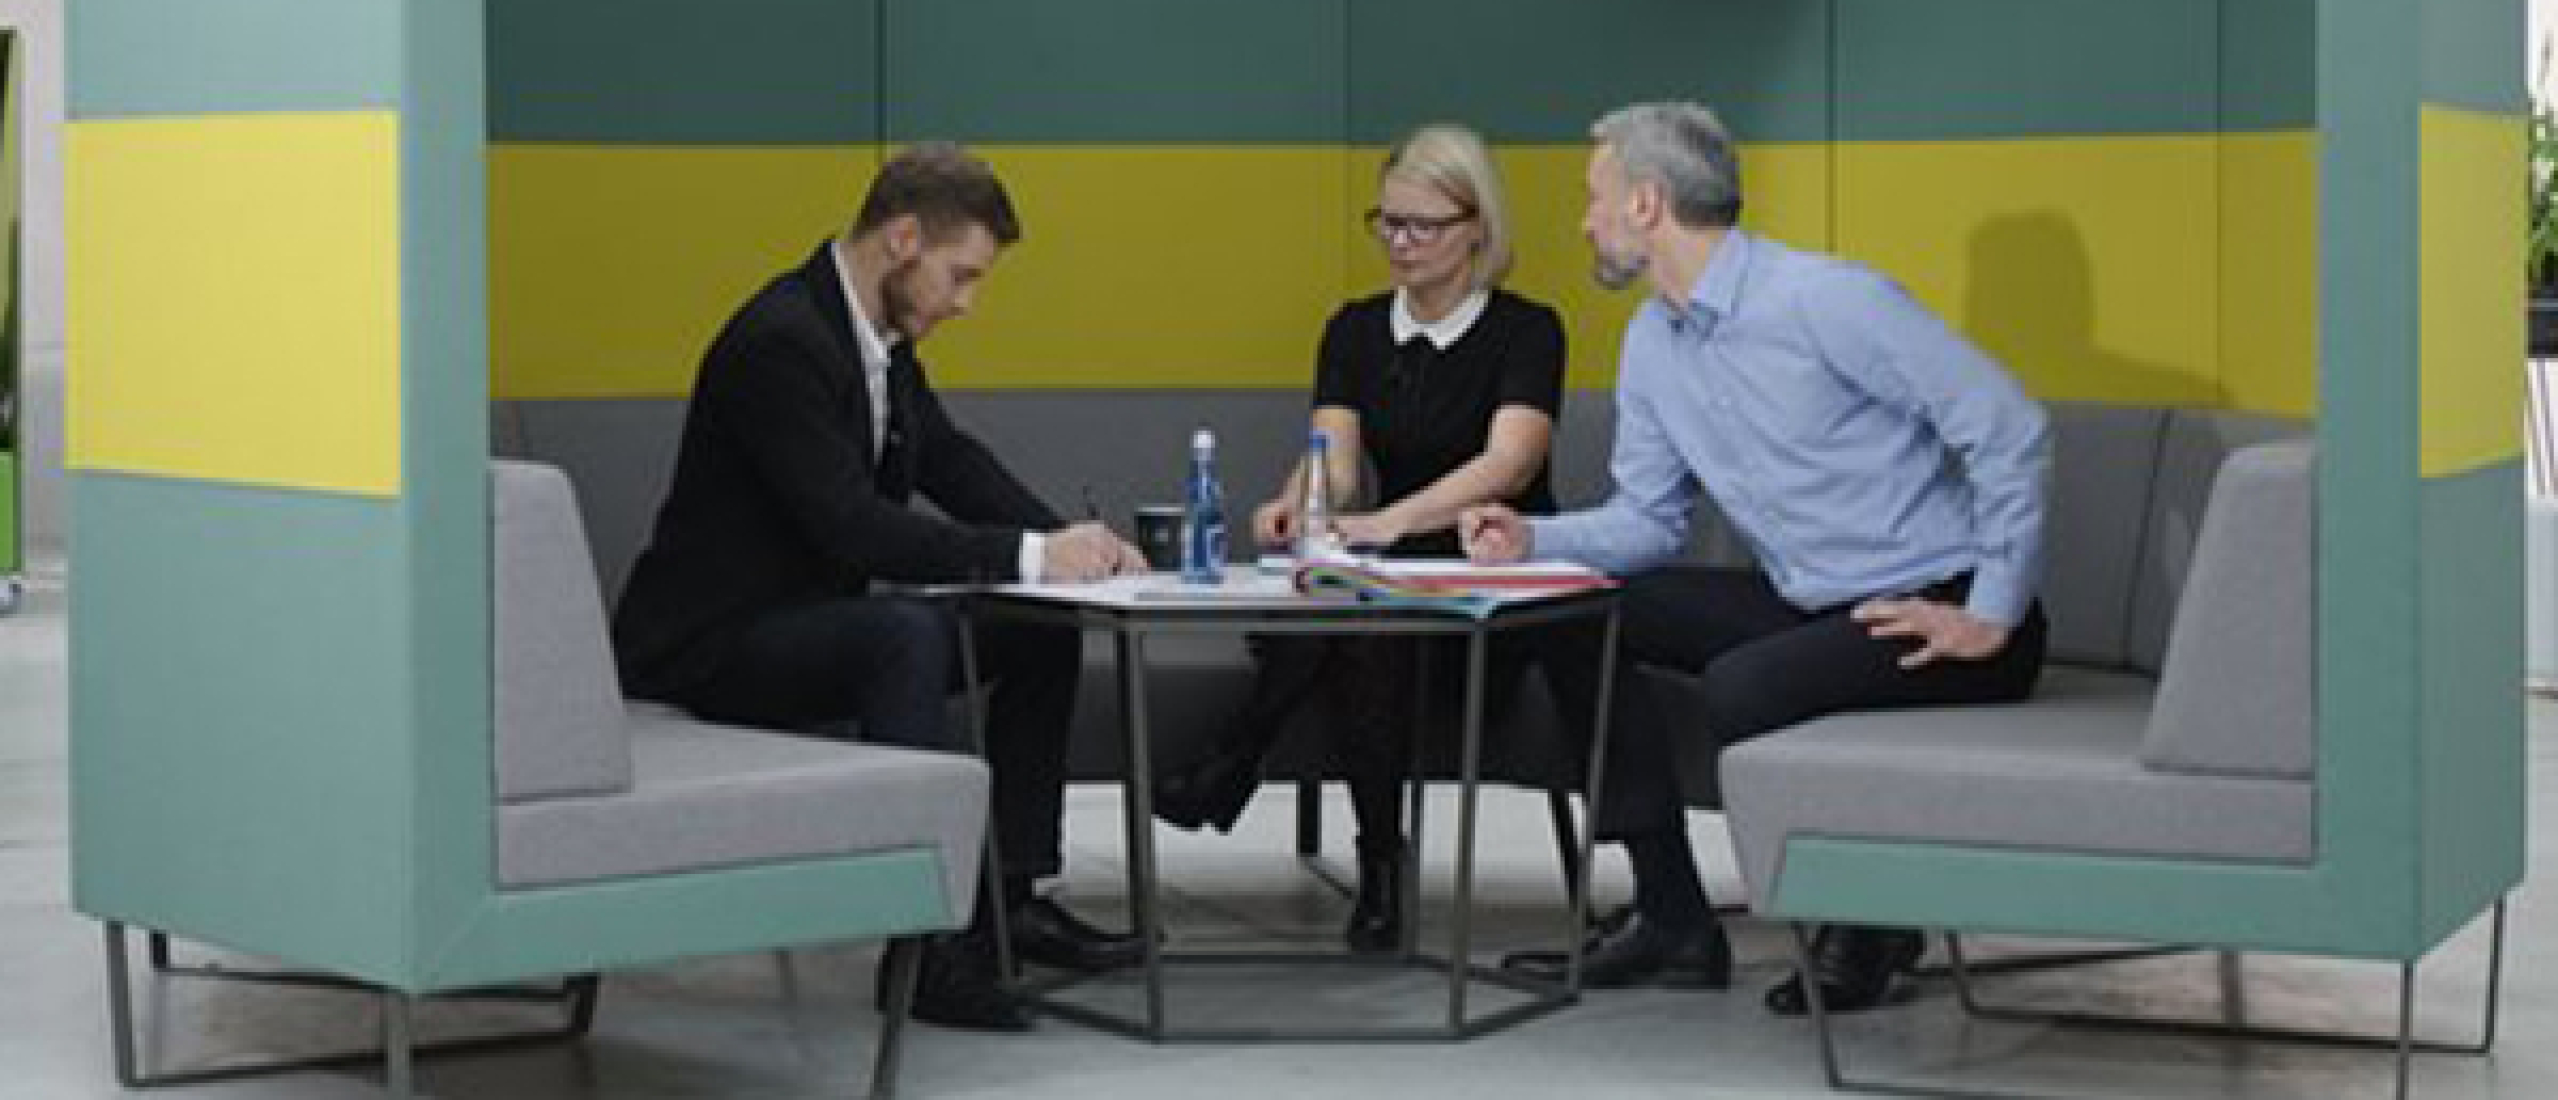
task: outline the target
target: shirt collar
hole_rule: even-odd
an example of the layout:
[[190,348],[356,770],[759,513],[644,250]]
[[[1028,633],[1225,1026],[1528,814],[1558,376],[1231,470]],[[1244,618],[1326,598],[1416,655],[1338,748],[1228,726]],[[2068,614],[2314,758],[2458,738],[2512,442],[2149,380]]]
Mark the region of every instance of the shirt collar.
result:
[[1474,290],[1453,309],[1437,321],[1424,324],[1412,316],[1408,292],[1399,286],[1394,293],[1389,321],[1394,342],[1400,345],[1418,336],[1428,339],[1436,350],[1444,351],[1463,337],[1480,317],[1488,303],[1488,293],[1481,289]]
[[1720,321],[1729,318],[1736,308],[1742,282],[1754,245],[1754,237],[1735,227],[1716,245],[1705,270],[1700,273],[1690,289],[1684,302],[1676,304],[1670,312],[1674,326],[1699,325],[1702,333],[1710,333]]
[[866,366],[884,370],[889,361],[891,349],[902,340],[902,334],[891,332],[884,334],[871,323],[864,310],[855,286],[853,265],[843,238],[836,238],[831,247],[832,256],[857,342]]

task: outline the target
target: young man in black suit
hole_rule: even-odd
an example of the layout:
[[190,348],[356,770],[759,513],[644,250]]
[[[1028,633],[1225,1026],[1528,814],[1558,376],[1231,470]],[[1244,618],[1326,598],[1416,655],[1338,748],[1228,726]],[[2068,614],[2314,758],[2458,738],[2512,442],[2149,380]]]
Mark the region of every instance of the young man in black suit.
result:
[[[940,322],[964,315],[1001,249],[1021,235],[1008,195],[987,164],[950,143],[908,147],[882,166],[852,227],[764,287],[731,317],[706,353],[692,393],[671,488],[617,606],[613,635],[628,693],[677,705],[710,720],[803,730],[858,721],[858,737],[888,743],[965,752],[965,738],[947,719],[946,697],[958,679],[957,619],[944,604],[873,588],[876,582],[1087,581],[1145,567],[1140,553],[1097,523],[1066,524],[946,413],[913,349]],[[1141,957],[1136,938],[1097,931],[1031,889],[1037,878],[1057,873],[1067,731],[1080,671],[1080,638],[1072,628],[1010,624],[980,628],[982,665],[994,681],[987,749],[1004,890],[980,901],[969,931],[939,941],[926,954],[914,1015],[946,1026],[1023,1030],[1030,1020],[994,972],[991,921],[1007,919],[1018,956],[1047,965],[1104,970]],[[938,507],[938,517],[908,507],[918,493]]]

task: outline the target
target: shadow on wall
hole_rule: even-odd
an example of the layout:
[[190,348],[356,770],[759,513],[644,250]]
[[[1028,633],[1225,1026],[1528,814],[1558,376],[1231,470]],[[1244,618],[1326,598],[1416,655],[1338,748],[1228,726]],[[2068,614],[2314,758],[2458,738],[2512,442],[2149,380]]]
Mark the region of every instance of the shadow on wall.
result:
[[2076,225],[2055,210],[2000,214],[1983,221],[1970,239],[1964,330],[2019,375],[2065,379],[2055,391],[2038,394],[2047,400],[2076,399],[2210,408],[2224,403],[2225,388],[2215,379],[2098,346],[2095,328],[2097,289],[2086,243]]

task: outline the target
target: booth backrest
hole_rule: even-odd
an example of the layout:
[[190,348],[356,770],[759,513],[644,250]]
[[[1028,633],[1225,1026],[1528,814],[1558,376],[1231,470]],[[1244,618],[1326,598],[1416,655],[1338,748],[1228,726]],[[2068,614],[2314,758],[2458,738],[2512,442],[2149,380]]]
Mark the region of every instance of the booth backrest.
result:
[[502,460],[492,469],[493,667],[496,788],[502,802],[627,790],[634,771],[626,721],[593,565],[567,479],[556,468]]
[[[2051,405],[2053,460],[2044,593],[2055,661],[2158,673],[2214,472],[2229,453],[2246,445],[2303,433],[2301,422],[2245,414],[2062,402]],[[992,446],[1039,493],[1062,510],[1079,511],[1088,494],[1105,516],[1124,518],[1135,504],[1177,499],[1188,433],[1204,423],[1220,433],[1220,466],[1231,496],[1247,504],[1279,480],[1301,444],[1306,398],[1287,391],[1086,393],[982,391],[947,394],[954,416]],[[683,413],[681,400],[512,402],[496,407],[493,426],[498,453],[556,463],[575,478],[604,591],[613,592],[645,539],[670,473]],[[1615,416],[1609,391],[1571,391],[1555,439],[1554,484],[1566,508],[1594,503],[1605,496]],[[1691,534],[1691,560],[1732,564],[1748,561],[1745,548],[1708,506]]]
[[2239,449],[2222,466],[2190,561],[2194,562],[2174,615],[2166,659],[2142,748],[2142,761],[2151,768],[2188,773],[2305,779],[2312,774],[2315,751],[2315,465],[2312,445],[2304,439]]

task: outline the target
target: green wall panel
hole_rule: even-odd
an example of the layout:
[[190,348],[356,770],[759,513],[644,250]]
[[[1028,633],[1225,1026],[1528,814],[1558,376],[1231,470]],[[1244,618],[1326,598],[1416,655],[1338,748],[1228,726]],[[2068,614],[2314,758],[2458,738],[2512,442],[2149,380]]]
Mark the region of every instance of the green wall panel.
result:
[[378,108],[397,102],[401,0],[78,0],[61,5],[67,10],[68,113],[75,120],[134,116]]
[[2420,585],[2424,674],[2421,723],[2413,736],[2424,810],[2421,820],[2422,919],[2429,941],[2447,936],[2516,885],[2523,875],[2526,791],[2523,655],[2522,462],[2516,461],[2424,482],[2419,493],[2426,555]]
[[2220,23],[2221,129],[2236,131],[2299,129],[2316,124],[2316,0],[2222,0]]
[[2058,135],[2208,132],[2216,126],[2218,0],[1929,0],[1837,0],[1836,126],[1842,140],[1960,139]]
[[1351,140],[1384,144],[1418,123],[1444,119],[1469,123],[1499,141],[1581,143],[1596,116],[1630,101],[1696,99],[1715,107],[1742,140],[1757,142],[1824,140],[1828,135],[1830,3],[1825,0],[1611,0],[1362,0],[1352,4],[1350,38]]
[[1067,5],[1044,0],[895,0],[886,17],[886,136],[895,141],[942,137],[978,142],[1085,142],[1330,143],[1342,140],[1346,121],[1345,9],[1342,3],[1227,0],[1095,0]]
[[2525,0],[2428,0],[2416,5],[2423,10],[2423,89],[2429,102],[2493,112],[2521,113],[2528,109],[2526,87],[2528,67],[2538,65],[2537,45],[2527,41],[2527,8]]
[[[490,0],[487,13],[488,129],[493,140],[678,144],[840,144],[875,140],[879,120],[878,0],[752,0],[706,3],[695,0]],[[941,74],[946,79],[978,80],[981,73]]]
[[405,624],[411,582],[400,505],[389,501],[78,472],[71,481],[78,587],[70,606],[71,755],[74,903],[85,912],[375,980],[395,980],[406,967],[411,869],[407,812],[415,795],[410,756],[422,734],[409,719],[414,657]]

